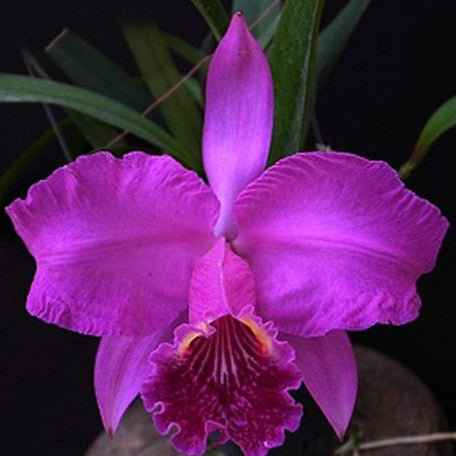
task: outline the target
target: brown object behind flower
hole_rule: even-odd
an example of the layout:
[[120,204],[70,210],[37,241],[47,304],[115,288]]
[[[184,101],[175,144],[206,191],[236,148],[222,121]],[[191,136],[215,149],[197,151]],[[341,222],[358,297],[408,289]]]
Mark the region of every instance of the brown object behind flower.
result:
[[[410,370],[398,362],[385,355],[365,347],[356,347],[360,378],[358,399],[352,425],[362,433],[361,440],[363,442],[401,436],[446,431],[446,421],[441,408],[430,389]],[[140,403],[136,402],[125,416],[115,437],[111,439],[103,432],[90,447],[85,456],[177,456],[178,454],[171,446],[166,438],[159,436],[153,428],[151,417],[147,415]],[[361,452],[361,456],[454,456],[452,442],[435,444],[399,446]],[[275,454],[290,454],[290,445],[286,450],[277,449],[271,452],[271,456]],[[312,417],[308,416],[303,425]],[[229,455],[235,455],[230,449]],[[296,454],[302,455],[300,449]],[[322,452],[318,455],[330,454]]]

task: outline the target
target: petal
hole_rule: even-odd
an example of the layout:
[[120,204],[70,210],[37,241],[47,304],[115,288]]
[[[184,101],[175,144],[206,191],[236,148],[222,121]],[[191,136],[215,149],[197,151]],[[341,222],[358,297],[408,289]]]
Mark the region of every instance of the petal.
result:
[[219,205],[210,190],[195,173],[188,171],[170,157],[155,157],[135,151],[118,160],[108,153],[100,153],[80,158],[71,164],[57,170],[51,177],[32,186],[25,201],[17,200],[6,209],[18,232],[37,261],[37,271],[28,297],[27,306],[30,313],[48,322],[83,333],[95,335],[147,335],[174,320],[187,303],[189,281],[194,260],[208,250],[214,241],[212,231]]
[[338,437],[342,440],[351,419],[356,399],[358,381],[355,355],[347,334],[343,331],[333,331],[322,337],[306,339],[296,336],[281,334],[282,338],[288,342],[294,348],[296,355],[295,363],[300,370],[303,381],[312,396],[332,426]]
[[266,57],[248,29],[242,14],[238,13],[233,18],[227,32],[214,53],[209,70],[206,95],[206,112],[203,137],[203,154],[204,166],[211,186],[221,203],[221,211],[216,233],[229,235],[229,223],[233,202],[238,193],[264,170],[267,158],[271,137],[273,112],[273,99],[272,78]]
[[270,448],[283,444],[285,428],[293,432],[299,426],[301,415],[301,406],[294,403],[286,390],[298,388],[300,381],[299,371],[293,363],[294,353],[288,343],[276,341],[276,331],[247,312],[238,320],[230,316],[221,317],[206,328],[189,325],[183,325],[177,329],[174,345],[162,344],[151,356],[153,372],[144,384],[141,394],[147,410],[154,413],[154,422],[159,433],[166,434],[174,427],[178,429],[171,440],[177,450],[186,454],[203,454],[210,431],[218,430],[221,435],[218,444],[230,439],[240,447],[246,456],[265,456]]
[[186,313],[182,312],[173,325],[162,331],[155,332],[146,337],[132,337],[108,336],[101,339],[97,353],[94,371],[94,389],[103,424],[107,432],[111,435],[115,432],[125,411],[139,393],[141,385],[147,378],[149,371],[148,359],[151,353],[156,349],[158,345],[164,342],[172,341],[173,337],[172,327],[183,323],[186,319]]
[[151,336],[145,337],[130,337],[110,336],[102,338],[97,353],[94,375],[94,386],[98,405],[105,429],[111,435],[115,432],[124,413],[130,404],[138,394],[141,386],[148,374],[148,357],[163,340],[162,333],[156,332]]
[[236,317],[245,307],[255,308],[256,303],[254,282],[250,268],[246,262],[232,251],[224,238],[220,238],[209,252],[195,262],[190,284],[189,297],[189,323],[208,322],[225,315],[230,314]]
[[263,318],[274,321],[283,332],[310,337],[323,335],[333,329],[364,329],[376,323],[402,324],[416,318],[420,305],[415,284],[420,275],[431,270],[448,224],[437,208],[405,189],[394,170],[382,162],[373,162],[347,153],[306,153],[289,157],[267,171],[240,195],[236,204],[234,218],[240,232],[234,243],[234,250],[246,259],[251,267],[257,288],[258,312]]

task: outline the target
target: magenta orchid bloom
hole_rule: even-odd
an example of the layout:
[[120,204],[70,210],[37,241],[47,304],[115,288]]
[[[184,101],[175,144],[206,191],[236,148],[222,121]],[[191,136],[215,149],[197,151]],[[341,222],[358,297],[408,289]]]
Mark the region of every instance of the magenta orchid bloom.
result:
[[112,433],[131,402],[139,393],[160,434],[178,428],[171,440],[177,450],[190,455],[203,454],[209,432],[220,431],[219,443],[231,438],[247,456],[261,456],[284,442],[284,430],[297,430],[303,412],[287,392],[304,383],[341,439],[347,427],[356,401],[357,379],[355,357],[345,330],[361,330],[377,323],[403,324],[417,317],[420,303],[415,284],[420,275],[431,270],[448,224],[437,208],[405,189],[395,172],[384,162],[373,162],[348,153],[324,152],[294,154],[264,171],[271,138],[273,111],[272,79],[265,56],[238,13],[215,52],[208,74],[203,150],[204,165],[210,185],[169,157],[133,152],[118,160],[105,151],[80,158],[31,188],[26,199],[13,202],[7,209],[16,229],[37,261],[37,270],[27,301],[28,312],[44,320],[84,334],[102,336],[95,367],[95,389],[104,426]]

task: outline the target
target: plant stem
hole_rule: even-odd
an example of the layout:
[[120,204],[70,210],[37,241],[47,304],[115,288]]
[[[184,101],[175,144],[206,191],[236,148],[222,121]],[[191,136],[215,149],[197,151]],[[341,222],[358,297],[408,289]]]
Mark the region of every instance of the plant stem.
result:
[[[62,152],[67,162],[70,163],[74,159],[70,151],[64,136],[60,129],[58,124],[50,107],[48,104],[43,103],[42,106],[53,131],[62,150]],[[38,75],[43,78],[50,79],[44,70],[42,70],[40,66],[33,56],[27,50],[23,50],[22,53],[24,64],[30,76],[34,76]]]
[[425,443],[432,443],[452,440],[456,441],[456,432],[440,432],[442,433],[425,434],[421,435],[403,436],[378,440],[359,444],[357,448],[360,451],[371,450],[389,447],[407,445],[415,445]]
[[[147,115],[161,104],[173,94],[177,90],[182,86],[184,82],[190,78],[195,72],[209,60],[212,55],[207,55],[203,58],[187,73],[175,84],[166,92],[162,96],[155,100],[148,106],[145,109],[140,115],[146,116]],[[115,137],[109,141],[105,147],[109,147],[120,140],[124,138],[128,133],[127,131],[123,131]]]
[[270,5],[257,17],[255,19],[249,26],[249,29],[252,30],[266,18],[270,13],[273,10],[281,4],[280,0],[276,0]]

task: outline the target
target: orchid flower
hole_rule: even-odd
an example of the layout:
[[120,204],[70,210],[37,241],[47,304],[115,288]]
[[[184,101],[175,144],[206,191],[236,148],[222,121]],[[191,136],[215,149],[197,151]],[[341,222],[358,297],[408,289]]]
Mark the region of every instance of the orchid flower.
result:
[[82,157],[31,187],[25,200],[15,200],[6,210],[38,265],[27,301],[27,311],[43,320],[80,333],[101,336],[95,367],[95,390],[104,426],[112,434],[129,404],[139,393],[160,434],[177,428],[171,440],[177,450],[190,455],[203,454],[209,432],[218,431],[220,443],[230,439],[248,456],[261,456],[284,441],[284,430],[297,430],[303,412],[288,393],[303,382],[341,439],[353,412],[357,386],[356,361],[346,330],[361,330],[377,323],[403,324],[417,317],[420,303],[415,284],[420,275],[431,270],[448,224],[437,208],[405,189],[394,170],[384,163],[341,152],[295,153],[264,171],[270,145],[273,114],[272,78],[265,55],[250,33],[241,14],[236,14],[212,59],[208,75],[203,147],[204,166],[210,185],[170,157],[131,152],[119,160],[105,151]]

